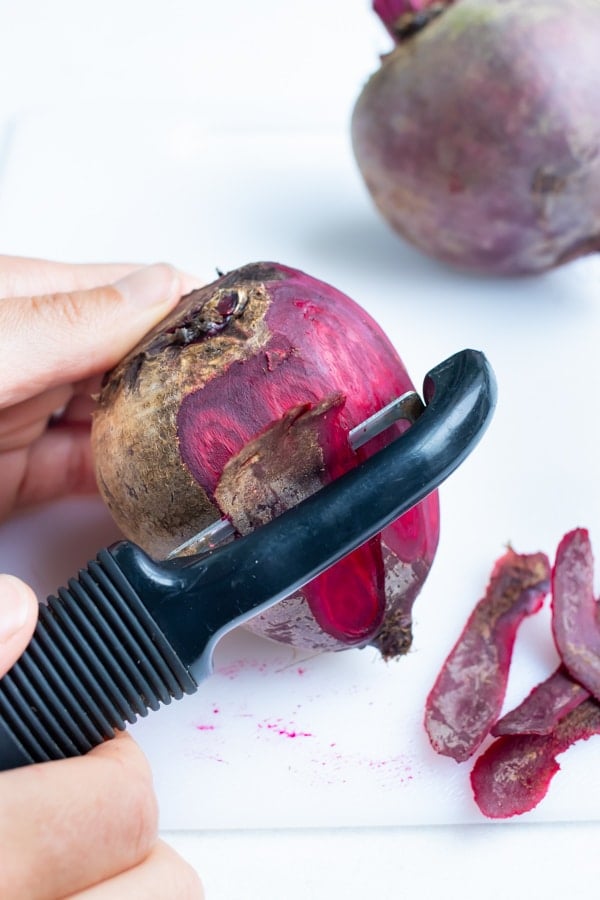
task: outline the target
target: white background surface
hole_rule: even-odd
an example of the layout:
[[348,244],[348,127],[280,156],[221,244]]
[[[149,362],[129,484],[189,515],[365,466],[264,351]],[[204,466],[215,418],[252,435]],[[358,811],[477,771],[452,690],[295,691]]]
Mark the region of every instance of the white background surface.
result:
[[[371,892],[445,891],[450,897],[524,895],[581,896],[598,870],[595,852],[600,808],[599,745],[593,740],[567,753],[546,801],[532,814],[507,824],[482,823],[468,793],[468,768],[433,757],[420,730],[422,703],[442,659],[483,587],[493,561],[509,539],[519,551],[553,550],[564,531],[585,524],[600,543],[595,364],[600,266],[588,259],[538,279],[495,281],[454,273],[422,258],[389,233],[371,208],[351,158],[346,126],[354,98],[388,42],[365,3],[305,2],[302,6],[265,2],[245,3],[104,3],[101,11],[73,3],[0,3],[0,78],[10,88],[1,97],[0,251],[69,259],[166,259],[204,276],[256,259],[276,259],[334,283],[364,305],[391,334],[418,386],[428,368],[464,345],[484,349],[497,372],[500,392],[496,420],[479,449],[442,490],[443,532],[436,565],[417,605],[415,651],[399,664],[385,667],[365,651],[304,661],[247,636],[233,635],[219,651],[216,675],[194,697],[135,727],[153,762],[167,837],[197,865],[211,898],[361,898]],[[97,504],[54,508],[5,526],[0,533],[0,560],[48,592],[113,536],[114,530]],[[527,623],[518,640],[507,706],[514,702],[554,665],[546,612]],[[218,729],[203,729],[217,703],[224,712]],[[282,733],[294,728],[308,734],[292,740]]]

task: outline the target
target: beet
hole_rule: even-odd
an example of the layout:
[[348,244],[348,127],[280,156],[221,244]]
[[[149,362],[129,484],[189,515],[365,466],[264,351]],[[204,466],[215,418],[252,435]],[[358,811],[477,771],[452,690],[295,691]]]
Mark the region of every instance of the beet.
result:
[[551,780],[560,767],[555,757],[566,751],[575,741],[587,739],[600,732],[600,705],[594,699],[588,699],[579,705],[559,721],[548,735],[525,734],[509,735],[499,738],[477,759],[471,775],[471,782],[476,802],[483,813],[490,818],[505,818],[524,813],[532,809],[545,797]]
[[458,640],[446,660],[426,701],[425,727],[432,746],[439,754],[450,756],[458,762],[468,759],[480,746],[498,717],[505,697],[509,669],[516,632],[523,618],[538,611],[549,588],[550,562],[544,553],[521,555],[510,549],[496,562],[484,596],[477,604]]
[[551,676],[533,688],[529,695],[515,708],[498,720],[491,730],[491,735],[498,736],[512,734],[550,734],[563,717],[589,698],[589,692],[569,675],[565,667],[561,665]]
[[558,547],[552,578],[553,595],[552,606],[552,628],[556,645],[562,660],[572,677],[582,684],[592,694],[600,700],[600,604],[595,600],[593,587],[594,567],[592,549],[587,529],[575,529],[564,536]]
[[409,37],[421,29],[455,0],[373,0],[373,8],[379,16],[395,41],[399,42]]
[[[414,388],[403,364],[384,332],[360,306],[332,287],[294,269],[267,262],[245,266],[188,295],[106,378],[94,419],[92,437],[99,490],[123,533],[158,559],[224,515],[241,536],[267,522],[355,465],[408,428],[402,421],[354,452],[349,443],[348,431],[396,397]],[[411,608],[430,568],[436,550],[439,528],[438,498],[435,492],[394,524],[290,598],[252,620],[250,628],[272,639],[308,649],[336,649],[372,643],[388,658],[406,652],[411,642]]]
[[464,269],[497,274],[531,273],[548,269],[600,248],[600,118],[596,113],[600,86],[600,4],[593,0],[458,0],[375,0],[374,7],[398,42],[363,89],[352,117],[352,140],[357,163],[377,207],[393,228],[426,254]]

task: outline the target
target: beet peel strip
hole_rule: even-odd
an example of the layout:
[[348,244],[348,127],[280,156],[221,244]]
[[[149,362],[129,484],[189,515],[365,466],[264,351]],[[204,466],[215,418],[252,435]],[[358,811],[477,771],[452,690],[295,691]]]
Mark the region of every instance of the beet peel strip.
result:
[[558,722],[553,731],[547,735],[523,734],[502,736],[492,743],[477,760],[471,774],[471,784],[475,801],[483,814],[489,818],[503,819],[522,814],[535,808],[546,795],[552,778],[560,768],[556,758],[578,740],[586,740],[600,732],[600,704],[590,697],[574,709]]
[[546,735],[551,733],[562,718],[590,697],[589,691],[573,679],[564,666],[560,665],[548,678],[534,687],[527,697],[516,707],[508,712],[497,721],[491,730],[493,736],[528,734]]
[[584,686],[595,698],[600,700],[600,605],[594,597],[594,562],[589,535],[587,529],[579,528],[567,533],[560,542],[552,574],[552,629],[555,643],[563,663],[573,678]]
[[436,752],[462,762],[475,753],[499,717],[504,699],[516,632],[523,619],[539,610],[549,589],[551,567],[547,556],[542,553],[518,554],[511,548],[497,560],[485,593],[471,614],[462,633],[447,658],[426,701],[425,726],[431,745]]

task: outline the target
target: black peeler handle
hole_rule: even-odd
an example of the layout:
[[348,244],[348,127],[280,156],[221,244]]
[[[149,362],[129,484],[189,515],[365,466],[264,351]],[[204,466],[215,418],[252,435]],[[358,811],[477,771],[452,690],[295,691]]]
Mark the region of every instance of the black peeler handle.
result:
[[493,413],[496,397],[495,377],[483,353],[465,349],[431,370],[424,380],[425,410],[408,431],[357,467],[266,525],[204,557],[188,557],[157,563],[131,542],[122,541],[100,552],[94,562],[40,606],[39,622],[27,651],[0,682],[0,769],[80,755],[153,710],[196,690],[198,681],[211,673],[213,649],[222,634],[287,596],[366,541],[427,496],[458,467],[480,439]]

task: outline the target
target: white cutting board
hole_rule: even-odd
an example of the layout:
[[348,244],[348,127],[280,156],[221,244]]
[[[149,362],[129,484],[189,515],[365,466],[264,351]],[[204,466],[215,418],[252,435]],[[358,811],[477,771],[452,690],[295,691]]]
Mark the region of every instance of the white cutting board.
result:
[[[389,232],[373,210],[354,165],[346,135],[207,133],[189,114],[98,109],[52,110],[19,121],[12,135],[0,188],[0,251],[80,261],[113,259],[168,260],[206,277],[253,260],[271,259],[301,268],[347,292],[377,318],[398,347],[419,389],[427,369],[467,345],[484,350],[498,375],[500,401],[492,427],[472,456],[442,489],[442,537],[434,568],[415,608],[415,642],[410,656],[387,666],[369,649],[311,658],[238,631],[224,640],[217,653],[215,673],[194,696],[152,715],[131,729],[152,760],[165,829],[465,823],[482,821],[468,789],[469,764],[458,765],[431,752],[422,728],[423,703],[438,669],[484,586],[494,561],[509,540],[521,552],[544,550],[552,556],[562,533],[578,525],[588,526],[600,556],[600,504],[597,343],[600,332],[600,261],[590,258],[543,277],[505,280],[485,279],[448,270],[420,256]],[[0,568],[23,575],[43,594],[51,592],[117,534],[99,501],[69,501],[27,515],[0,527]],[[567,752],[545,802],[519,821],[568,821],[600,818],[600,779],[588,777],[600,764],[600,736]],[[546,610],[524,625],[516,645],[507,706],[513,705],[556,665]]]

